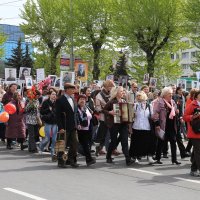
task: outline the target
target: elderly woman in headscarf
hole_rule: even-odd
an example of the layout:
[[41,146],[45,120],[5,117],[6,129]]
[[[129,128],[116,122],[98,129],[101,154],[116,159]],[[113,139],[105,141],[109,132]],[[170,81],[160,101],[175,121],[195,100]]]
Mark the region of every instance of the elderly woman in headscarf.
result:
[[179,112],[177,109],[175,101],[172,99],[173,93],[173,91],[171,87],[165,87],[162,91],[161,96],[158,100],[154,102],[153,107],[153,117],[155,124],[156,134],[162,138],[158,138],[158,142],[156,152],[156,156],[157,164],[161,164],[163,163],[159,160],[161,159],[161,154],[164,142],[162,137],[161,136],[163,131],[164,131],[165,134],[164,139],[170,142],[172,158],[172,164],[176,164],[177,165],[181,164],[181,163],[177,161],[176,146],[176,141],[177,127],[176,118]]
[[135,118],[134,122],[132,126],[131,142],[130,149],[130,156],[134,158],[138,157],[147,156],[149,163],[149,164],[153,164],[155,162],[152,157],[154,155],[155,151],[155,137],[152,131],[151,122],[150,122],[152,114],[152,106],[147,102],[148,98],[146,94],[142,91],[141,91],[136,94],[136,101],[137,101],[134,106],[135,114]]

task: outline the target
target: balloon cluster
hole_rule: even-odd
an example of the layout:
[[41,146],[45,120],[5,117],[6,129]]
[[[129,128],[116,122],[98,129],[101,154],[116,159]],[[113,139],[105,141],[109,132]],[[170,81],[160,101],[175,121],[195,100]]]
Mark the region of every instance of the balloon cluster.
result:
[[16,106],[14,104],[10,103],[9,103],[5,105],[4,108],[5,111],[1,113],[0,114],[0,122],[6,123],[6,121],[7,123],[9,119],[9,115],[11,115],[15,113],[16,111]]
[[38,83],[38,89],[41,90],[45,87],[47,87],[47,88],[51,86],[51,81],[52,81],[50,77],[47,77],[46,79]]

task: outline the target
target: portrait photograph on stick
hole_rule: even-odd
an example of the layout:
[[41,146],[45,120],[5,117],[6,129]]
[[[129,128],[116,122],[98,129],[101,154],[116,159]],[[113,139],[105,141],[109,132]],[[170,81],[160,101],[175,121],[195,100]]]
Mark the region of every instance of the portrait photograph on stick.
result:
[[19,80],[24,80],[25,82],[25,77],[28,76],[30,76],[31,72],[31,68],[21,67],[20,66]]
[[149,87],[154,88],[156,88],[157,82],[157,78],[155,78],[151,77],[150,80]]
[[33,85],[33,81],[31,76],[26,76],[25,79],[26,88],[29,89],[31,89]]
[[15,82],[16,80],[16,69],[14,68],[5,68],[5,81],[10,82]]

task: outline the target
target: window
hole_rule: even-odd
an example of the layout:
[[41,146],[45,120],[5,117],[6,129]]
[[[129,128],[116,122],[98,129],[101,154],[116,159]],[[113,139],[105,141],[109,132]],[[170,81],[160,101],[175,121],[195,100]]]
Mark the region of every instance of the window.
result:
[[191,58],[196,58],[197,52],[191,52]]
[[189,59],[189,52],[185,52],[183,53],[182,54],[182,59]]

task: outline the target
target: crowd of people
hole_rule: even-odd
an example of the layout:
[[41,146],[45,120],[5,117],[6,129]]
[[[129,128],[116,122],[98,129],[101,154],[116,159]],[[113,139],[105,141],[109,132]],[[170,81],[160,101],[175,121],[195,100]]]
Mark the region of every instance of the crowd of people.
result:
[[[9,103],[13,104],[16,108],[16,112],[9,115],[9,119],[7,123],[0,122],[0,137],[3,143],[5,143],[8,150],[12,150],[17,143],[22,151],[27,148],[29,153],[41,153],[49,150],[53,162],[58,161],[58,167],[64,168],[68,165],[75,167],[79,166],[77,157],[78,153],[82,154],[85,158],[87,167],[96,163],[96,157],[106,154],[106,162],[112,164],[115,157],[121,154],[119,144],[121,142],[122,151],[125,158],[125,164],[129,166],[135,163],[139,163],[141,159],[147,158],[148,164],[163,164],[162,158],[169,158],[168,143],[170,143],[171,155],[171,163],[177,165],[181,165],[181,163],[177,158],[177,148],[178,146],[181,158],[191,157],[192,164],[190,174],[193,176],[200,177],[200,128],[198,129],[200,114],[200,91],[196,89],[191,89],[190,93],[186,92],[180,87],[176,87],[176,85],[171,85],[160,90],[150,91],[149,86],[144,85],[139,88],[137,82],[132,82],[130,90],[128,90],[122,86],[116,86],[112,80],[106,80],[100,88],[94,82],[89,86],[82,88],[78,85],[74,85],[69,83],[64,83],[64,90],[49,86],[40,91],[34,85],[31,90],[23,89],[23,97],[17,90],[17,84],[13,83],[5,88],[0,87],[0,113],[4,112],[4,106]],[[118,113],[113,105],[127,103],[133,104],[134,117],[131,122],[123,121],[118,122],[115,118]],[[58,136],[65,138],[65,145],[67,153],[67,159],[63,159],[64,152],[57,152],[55,148]],[[44,124],[45,137],[41,138],[39,134],[39,128]],[[187,141],[187,147],[183,141],[182,140]]]

